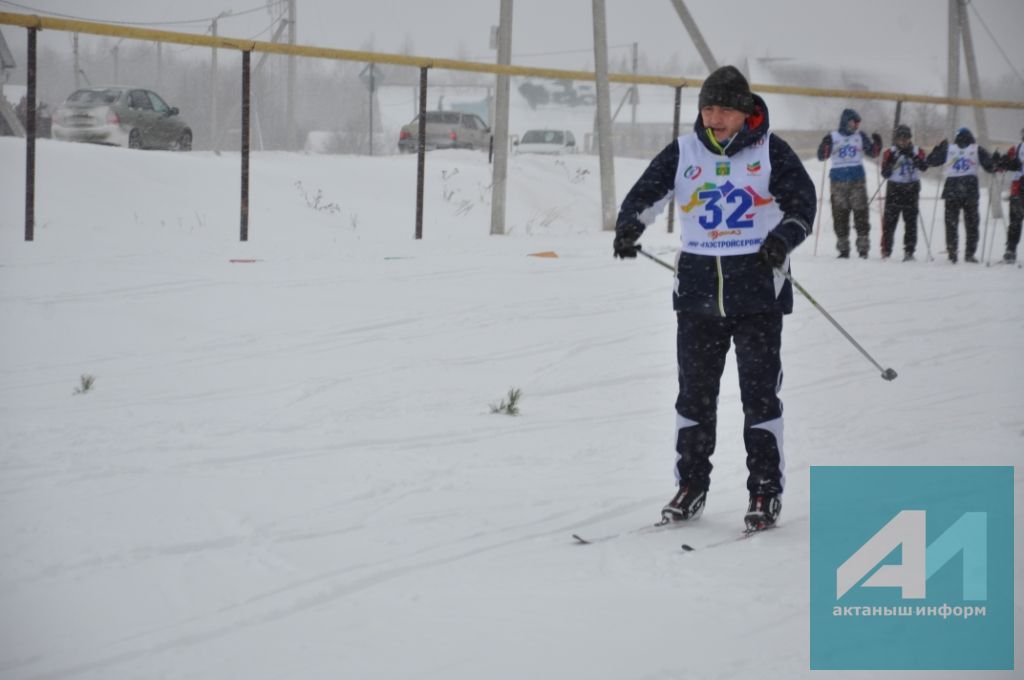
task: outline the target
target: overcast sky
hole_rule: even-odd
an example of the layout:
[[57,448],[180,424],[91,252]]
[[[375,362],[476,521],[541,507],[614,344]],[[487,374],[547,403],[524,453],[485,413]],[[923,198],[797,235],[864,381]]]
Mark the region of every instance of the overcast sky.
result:
[[[719,62],[737,62],[746,57],[790,58],[811,63],[838,66],[866,61],[875,64],[891,60],[895,68],[938,68],[944,75],[947,46],[947,4],[946,0],[689,0],[687,4]],[[499,0],[296,0],[299,43],[339,48],[397,52],[410,42],[416,55],[492,61],[496,55],[489,47],[489,28],[498,22]],[[219,21],[220,35],[269,40],[275,19],[288,2],[245,0],[0,0],[0,11],[61,15],[88,20],[145,24],[192,21],[188,23],[151,25],[159,29],[198,33],[208,32],[211,17],[224,11],[234,14]],[[524,65],[587,68],[592,59],[592,0],[514,0],[513,62]],[[627,54],[633,41],[654,60],[665,63],[675,52],[681,64],[699,63],[699,58],[669,0],[606,0],[609,42],[613,56]],[[983,78],[1012,75],[1020,86],[1013,92],[984,92],[988,98],[1023,99],[1024,89],[1024,0],[973,0],[968,9],[979,66]],[[10,35],[17,29],[3,28],[13,48],[24,40]],[[704,73],[680,73],[697,78]]]

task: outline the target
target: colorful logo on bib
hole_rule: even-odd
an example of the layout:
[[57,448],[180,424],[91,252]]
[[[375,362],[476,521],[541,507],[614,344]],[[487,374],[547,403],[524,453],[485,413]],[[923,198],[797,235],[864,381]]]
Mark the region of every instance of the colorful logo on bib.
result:
[[687,204],[679,206],[681,211],[688,213],[699,207],[703,209],[697,221],[704,230],[739,229],[752,228],[754,224],[753,218],[758,207],[773,203],[774,199],[762,197],[750,186],[738,187],[727,181],[720,186],[707,182],[696,188]]
[[683,174],[685,178],[692,180],[699,178],[702,173],[702,167],[690,165]]
[[719,161],[721,162],[716,162],[715,167],[717,176],[729,176],[731,171],[730,166],[730,162],[726,161]]
[[737,228],[732,230],[714,230],[710,231],[709,235],[712,241],[714,241],[722,237],[729,236],[741,236],[743,232]]
[[759,174],[762,168],[760,161],[756,161],[753,163],[747,164],[746,168],[748,173],[754,175]]

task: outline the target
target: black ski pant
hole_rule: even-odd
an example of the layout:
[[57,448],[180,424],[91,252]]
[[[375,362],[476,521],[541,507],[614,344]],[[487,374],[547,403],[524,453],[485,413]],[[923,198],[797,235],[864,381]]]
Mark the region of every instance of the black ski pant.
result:
[[778,396],[782,380],[781,351],[782,313],[778,312],[732,317],[720,317],[683,312],[677,314],[677,356],[679,371],[679,391],[677,399],[676,474],[680,487],[709,489],[712,466],[710,459],[715,449],[717,413],[720,384],[730,343],[734,343],[744,421],[743,435],[748,473],[747,488],[752,493],[781,493],[784,485],[783,431],[782,404]]
[[965,230],[965,246],[964,250],[965,258],[975,255],[979,240],[979,201],[977,195],[957,196],[945,199],[945,223],[947,251],[951,259],[955,258],[958,250],[958,233],[959,213],[963,211]]
[[856,235],[856,248],[859,254],[866,255],[869,250],[869,223],[868,200],[865,179],[850,181],[831,181],[831,202],[834,230],[837,237],[837,249],[842,256],[850,255],[850,215],[853,214],[853,224]]
[[890,180],[887,187],[883,217],[883,229],[881,251],[883,257],[889,257],[893,249],[896,229],[901,215],[904,222],[904,253],[912,256],[916,248],[919,207],[920,182],[896,183]]
[[1024,222],[1024,196],[1019,194],[1010,196],[1009,205],[1009,218],[1007,234],[1006,250],[1006,254],[1016,256],[1017,247],[1020,241],[1022,230],[1022,222]]

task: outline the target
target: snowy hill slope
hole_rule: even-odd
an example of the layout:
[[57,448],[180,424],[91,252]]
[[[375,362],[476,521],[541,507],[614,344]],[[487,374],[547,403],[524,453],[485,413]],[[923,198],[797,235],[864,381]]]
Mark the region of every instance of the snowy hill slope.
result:
[[[614,262],[609,234],[599,232],[597,159],[512,158],[507,237],[488,237],[490,174],[483,154],[433,151],[427,158],[425,239],[414,242],[415,159],[258,154],[253,158],[251,241],[238,243],[237,155],[147,153],[40,141],[36,242],[22,242],[23,144],[0,139],[0,557],[0,678],[609,678],[829,677],[808,671],[809,466],[816,465],[1016,465],[1024,446],[1021,269],[877,260],[877,214],[870,261],[835,261],[829,216],[823,214],[817,256],[810,240],[794,256],[794,275],[880,362],[901,374],[889,384],[801,297],[784,333],[787,489],[780,530],[743,542],[702,549],[739,531],[746,500],[738,390],[731,358],[723,380],[716,465],[707,511],[696,526],[577,547],[569,534],[603,535],[650,524],[672,492],[675,367],[669,273],[647,261]],[[675,241],[660,220],[643,239],[646,249],[671,259]],[[512,386],[524,391],[519,418],[488,412]],[[615,169],[620,199],[645,164],[620,158]],[[1024,577],[1018,501],[1015,581]],[[97,378],[88,394],[73,395],[82,373]],[[900,677],[971,677],[934,671]]]

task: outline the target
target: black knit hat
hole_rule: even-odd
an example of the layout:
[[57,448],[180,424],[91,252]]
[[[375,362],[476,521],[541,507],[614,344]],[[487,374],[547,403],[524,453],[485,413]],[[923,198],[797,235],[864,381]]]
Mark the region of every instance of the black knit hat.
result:
[[894,142],[901,139],[906,139],[908,140],[912,138],[912,133],[910,127],[906,125],[901,124],[894,127],[893,138]]
[[962,127],[957,130],[954,141],[959,147],[964,148],[976,142],[976,140],[971,131],[966,127]]
[[739,70],[732,66],[723,66],[711,73],[703,83],[700,92],[698,102],[699,108],[716,105],[737,110],[747,114],[752,114],[754,110],[754,100],[748,82]]

